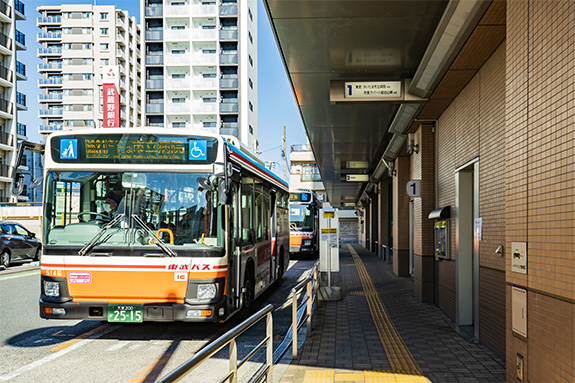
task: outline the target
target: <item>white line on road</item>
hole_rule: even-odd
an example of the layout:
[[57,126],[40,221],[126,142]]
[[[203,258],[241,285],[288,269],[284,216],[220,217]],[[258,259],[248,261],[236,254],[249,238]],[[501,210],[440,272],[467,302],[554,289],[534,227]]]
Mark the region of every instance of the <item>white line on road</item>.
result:
[[39,367],[56,359],[76,349],[77,349],[90,342],[91,340],[96,339],[117,329],[119,326],[112,326],[105,328],[99,333],[94,334],[88,338],[84,339],[61,350],[29,364],[18,369],[12,372],[5,375],[0,376],[0,381],[7,381],[15,377]]
[[28,276],[37,275],[39,274],[39,270],[35,271],[31,271],[23,273],[18,273],[13,275],[5,276],[0,276],[0,281],[6,280],[19,278]]
[[108,351],[116,351],[131,343],[128,341],[121,341],[114,345],[105,350]]

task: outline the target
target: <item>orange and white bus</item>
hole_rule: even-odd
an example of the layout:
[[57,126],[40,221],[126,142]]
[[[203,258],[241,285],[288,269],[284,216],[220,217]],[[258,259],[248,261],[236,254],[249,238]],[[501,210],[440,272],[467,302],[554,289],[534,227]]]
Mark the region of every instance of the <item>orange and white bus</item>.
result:
[[[98,129],[55,133],[49,136],[45,146],[43,242],[41,276],[40,317],[48,319],[90,319],[114,322],[169,321],[221,322],[240,311],[249,312],[253,301],[283,276],[289,262],[289,240],[288,217],[289,189],[287,183],[271,172],[247,150],[232,144],[235,138],[200,132],[196,134],[177,129],[141,128],[137,129]],[[109,212],[108,204],[117,208]]]
[[301,255],[308,254],[317,256],[319,249],[318,226],[319,228],[318,213],[319,205],[317,196],[313,191],[305,189],[299,189],[290,192],[290,200],[289,204],[290,210],[290,254],[296,255],[301,254]]

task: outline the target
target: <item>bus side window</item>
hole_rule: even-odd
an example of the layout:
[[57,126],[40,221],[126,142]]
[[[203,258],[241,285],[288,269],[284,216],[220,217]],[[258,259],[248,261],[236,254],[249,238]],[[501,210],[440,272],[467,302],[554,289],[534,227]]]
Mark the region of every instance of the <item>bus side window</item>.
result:
[[242,242],[246,242],[250,240],[250,232],[253,228],[253,183],[252,179],[248,178],[242,179],[241,192],[241,236]]
[[263,220],[262,218],[264,240],[269,240],[270,238],[270,221],[271,217],[270,208],[270,195],[268,190],[264,189],[263,192]]
[[263,197],[262,184],[255,184],[255,211],[256,233],[256,237],[258,241],[261,241],[263,237],[263,228],[262,224],[264,220],[263,215],[264,198]]

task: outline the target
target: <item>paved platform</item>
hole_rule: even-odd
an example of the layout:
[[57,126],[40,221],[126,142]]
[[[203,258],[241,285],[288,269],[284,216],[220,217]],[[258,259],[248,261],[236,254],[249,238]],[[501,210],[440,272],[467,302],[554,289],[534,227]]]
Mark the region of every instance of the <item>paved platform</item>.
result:
[[313,319],[311,332],[299,352],[280,378],[278,383],[389,382],[462,382],[477,383],[505,382],[505,362],[482,345],[472,343],[454,331],[447,316],[436,305],[422,303],[414,296],[413,279],[396,277],[392,271],[392,265],[358,245],[343,245],[340,251],[340,272],[332,275],[333,284],[341,287],[343,299],[339,301],[321,301]]

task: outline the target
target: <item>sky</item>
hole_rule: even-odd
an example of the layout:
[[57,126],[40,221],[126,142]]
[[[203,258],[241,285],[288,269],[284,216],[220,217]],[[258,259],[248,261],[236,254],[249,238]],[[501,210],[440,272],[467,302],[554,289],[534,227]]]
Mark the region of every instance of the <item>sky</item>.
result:
[[[288,160],[291,145],[298,144],[305,144],[307,139],[303,123],[292,92],[287,75],[276,44],[262,0],[258,0],[258,135],[260,158],[265,161],[276,163],[272,169],[277,175],[283,176],[281,150],[284,124],[286,128],[286,143]],[[38,132],[39,121],[38,114],[39,105],[38,98],[40,91],[38,87],[38,80],[40,76],[37,71],[39,60],[37,56],[37,51],[40,46],[37,42],[37,36],[39,29],[36,25],[36,21],[39,14],[35,9],[41,5],[81,4],[104,5],[115,5],[120,9],[128,11],[129,16],[135,16],[140,22],[140,0],[24,0],[26,20],[17,22],[16,28],[25,34],[27,51],[18,51],[18,60],[26,64],[27,81],[18,81],[18,91],[26,94],[28,111],[18,112],[18,121],[27,125],[27,134],[29,139],[33,141],[41,141],[41,136]]]

